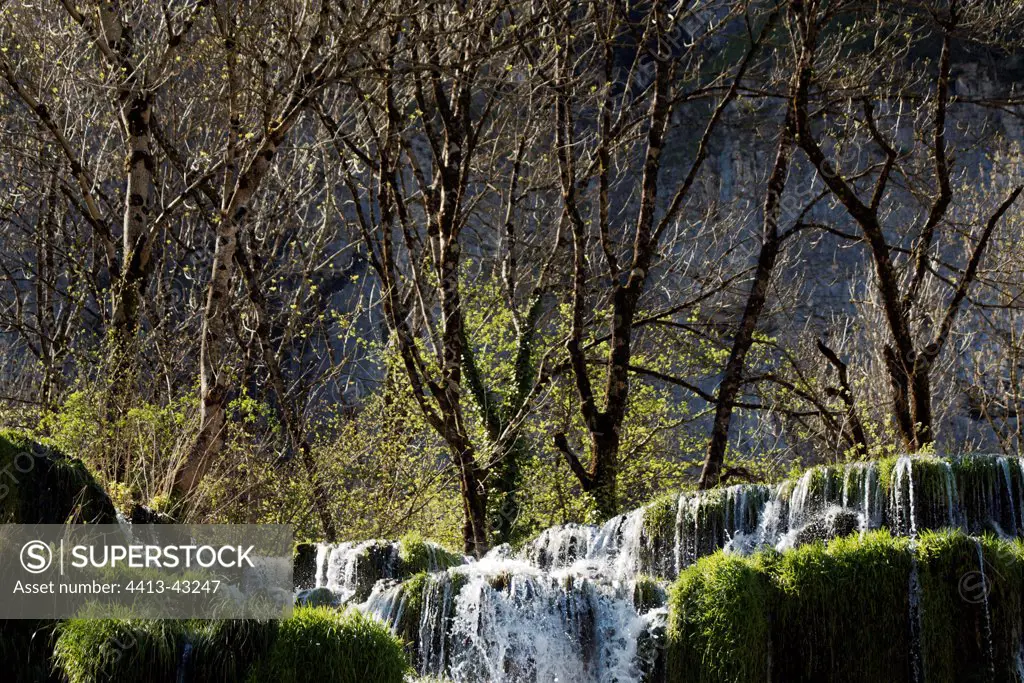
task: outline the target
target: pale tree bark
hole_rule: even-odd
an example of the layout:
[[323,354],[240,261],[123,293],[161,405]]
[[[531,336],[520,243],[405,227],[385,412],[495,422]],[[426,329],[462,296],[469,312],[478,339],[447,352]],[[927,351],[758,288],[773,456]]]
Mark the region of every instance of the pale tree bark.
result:
[[[184,460],[174,474],[171,490],[179,506],[185,506],[226,444],[227,409],[234,383],[229,354],[230,315],[233,304],[234,267],[238,257],[239,233],[250,211],[250,206],[261,184],[273,166],[275,155],[314,97],[334,75],[338,54],[322,54],[331,6],[326,2],[321,4],[315,30],[296,67],[294,80],[277,116],[232,183],[226,178],[225,187],[231,187],[230,194],[223,195],[217,223],[215,227],[216,237],[202,322],[199,367],[200,389],[200,426],[196,438]],[[237,117],[235,84],[229,82],[229,116],[226,173],[229,178],[237,162]],[[229,70],[238,63],[231,35],[228,31],[225,36]]]
[[231,377],[227,342],[229,338],[233,277],[240,230],[248,212],[250,203],[272,164],[275,153],[300,115],[300,109],[295,108],[283,122],[267,133],[263,142],[239,176],[230,200],[220,214],[216,230],[216,239],[202,323],[200,357],[200,427],[198,436],[185,461],[175,474],[173,490],[178,499],[183,499],[193,492],[202,480],[211,462],[223,449],[226,436],[226,410],[233,381]]
[[[524,161],[543,136],[528,98],[516,99],[530,89],[492,80],[492,74],[525,68],[537,39],[527,27],[537,10],[518,3],[476,3],[457,15],[439,16],[414,10],[401,17],[377,43],[378,74],[355,83],[352,120],[363,128],[356,138],[326,112],[320,114],[342,159],[364,171],[344,171],[355,223],[381,286],[382,306],[390,337],[422,416],[447,447],[459,483],[465,552],[480,556],[495,542],[510,541],[517,513],[517,467],[526,450],[521,428],[539,391],[533,344],[541,329],[541,314],[548,269],[546,265],[520,268],[517,223]],[[516,331],[511,386],[498,386],[479,364],[475,347],[481,344],[467,322],[465,232],[466,228],[484,233],[493,226],[498,238],[504,294]],[[487,242],[469,238],[468,243],[482,249],[481,258],[495,264]],[[556,251],[552,249],[539,261],[550,263]],[[360,206],[371,197],[370,216]],[[405,20],[417,29],[406,32]]]

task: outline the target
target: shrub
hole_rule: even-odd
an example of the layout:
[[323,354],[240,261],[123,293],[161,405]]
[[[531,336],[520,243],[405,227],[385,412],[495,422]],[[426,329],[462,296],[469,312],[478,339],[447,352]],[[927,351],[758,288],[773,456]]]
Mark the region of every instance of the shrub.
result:
[[401,642],[381,624],[355,611],[340,612],[326,608],[308,608],[298,607],[291,618],[280,623],[276,640],[265,658],[249,677],[250,683],[297,683],[308,680],[315,673],[317,680],[326,683],[401,683],[409,667]]

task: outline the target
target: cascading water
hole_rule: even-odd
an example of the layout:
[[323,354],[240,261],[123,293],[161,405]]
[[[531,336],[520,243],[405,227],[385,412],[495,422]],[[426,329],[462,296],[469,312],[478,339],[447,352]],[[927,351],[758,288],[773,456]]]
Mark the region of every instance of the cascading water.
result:
[[463,557],[454,556],[435,543],[424,541],[417,541],[416,548],[422,555],[411,562],[416,566],[410,566],[410,560],[402,558],[402,543],[382,540],[370,540],[355,543],[317,544],[314,568],[314,589],[325,589],[334,595],[333,603],[363,602],[370,596],[373,588],[381,580],[398,579],[420,570],[434,572],[465,561]]
[[[315,585],[332,590],[386,623],[406,640],[420,674],[446,677],[455,681],[639,683],[657,666],[658,643],[664,624],[664,587],[685,568],[718,549],[745,554],[764,548],[783,550],[805,543],[885,527],[893,533],[915,537],[927,528],[958,527],[970,533],[1019,534],[1024,528],[1024,459],[972,455],[952,460],[914,456],[887,461],[818,467],[776,486],[742,485],[702,492],[686,492],[614,518],[599,527],[571,524],[550,528],[516,551],[502,545],[480,560],[449,568],[434,562],[418,575],[402,565],[397,544],[378,541],[319,547]],[[911,579],[912,611],[920,610],[916,570]]]
[[922,624],[922,588],[920,580],[919,567],[917,556],[917,549],[912,540],[910,547],[911,555],[911,569],[908,590],[909,618],[911,633],[911,680],[915,683],[921,683],[924,679],[923,660],[921,648]]
[[638,682],[653,667],[658,648],[650,646],[664,622],[664,608],[640,603],[649,596],[638,573],[643,509],[613,518],[599,529],[568,525],[550,529],[512,556],[506,546],[495,549],[479,561],[428,575],[414,583],[379,582],[362,607],[414,642],[419,672],[425,675],[445,676],[455,681],[564,682]]
[[992,622],[991,611],[989,603],[989,595],[990,589],[986,575],[985,568],[985,562],[983,548],[980,542],[976,542],[981,594],[981,600],[984,610],[984,624],[985,652],[990,670],[991,680],[995,680],[995,661],[992,636]]
[[378,579],[398,578],[399,549],[397,544],[384,541],[371,540],[358,543],[344,543],[336,545],[321,544],[317,550],[316,571],[316,587],[329,589],[337,594],[341,602],[346,602],[352,599],[366,599],[366,594]]

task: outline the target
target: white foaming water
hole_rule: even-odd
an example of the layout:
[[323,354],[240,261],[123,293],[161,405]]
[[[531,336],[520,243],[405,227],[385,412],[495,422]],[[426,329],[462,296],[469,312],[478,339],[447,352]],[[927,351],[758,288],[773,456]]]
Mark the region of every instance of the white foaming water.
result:
[[[913,471],[913,462],[910,457],[905,456],[898,459],[893,469],[892,476],[893,480],[892,489],[893,505],[896,515],[895,521],[899,530],[904,531],[912,537],[917,537],[917,523]],[[903,492],[906,487],[906,494]]]
[[349,542],[337,544],[318,544],[316,557],[315,588],[328,588],[333,592],[337,601],[343,603],[356,599],[363,600],[369,593],[377,580],[394,578],[398,575],[399,563],[399,544],[381,540],[369,540],[359,542]]
[[[570,683],[639,683],[653,663],[657,648],[644,646],[664,625],[665,610],[661,607],[638,609],[634,604],[644,510],[637,510],[611,519],[600,528],[573,525],[551,528],[512,557],[506,545],[495,549],[478,561],[429,575],[421,590],[419,621],[411,630],[417,634],[418,668],[422,675],[444,676],[457,682],[488,681],[511,683],[536,683],[555,681]],[[404,621],[409,602],[404,585],[380,580],[360,608],[398,630],[410,631]],[[353,551],[338,547],[339,556],[346,557]],[[336,570],[327,569],[339,574],[345,565],[339,558]]]
[[[947,462],[942,462],[946,477],[945,485],[947,496],[946,502],[948,521],[950,527],[956,526],[958,522],[957,517],[957,501],[959,497],[957,489],[955,477],[951,465]],[[1009,479],[1007,479],[1007,484],[1009,488]]]
[[514,570],[504,562],[491,566],[471,567],[466,572],[467,581],[455,599],[451,641],[458,644],[449,655],[448,675],[456,681],[558,681],[581,683],[593,681],[640,681],[643,674],[642,662],[636,661],[638,639],[654,615],[638,615],[632,604],[631,586],[602,583],[564,571],[549,575]]
[[985,571],[985,563],[982,545],[980,541],[976,541],[977,554],[982,593],[981,600],[984,605],[986,653],[988,659],[991,677],[991,680],[995,680],[996,676],[995,665],[995,660],[992,637],[992,624],[990,607],[989,602],[989,594],[990,590]]

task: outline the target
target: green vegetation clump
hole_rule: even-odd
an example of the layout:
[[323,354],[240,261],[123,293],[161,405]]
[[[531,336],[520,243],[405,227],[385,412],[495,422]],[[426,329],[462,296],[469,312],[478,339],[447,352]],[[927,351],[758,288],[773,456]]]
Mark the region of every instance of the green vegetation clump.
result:
[[674,534],[674,528],[676,520],[679,495],[673,493],[659,497],[645,507],[643,524],[645,534],[650,538],[657,538],[670,534]]
[[441,571],[463,563],[463,558],[459,555],[449,551],[437,544],[431,543],[416,533],[409,533],[402,537],[399,543],[399,555],[402,565],[401,571],[403,575],[412,575],[420,572]]
[[316,581],[318,546],[314,543],[297,543],[293,552],[294,585],[298,589],[307,589],[315,587]]
[[431,574],[422,571],[403,582],[401,590],[404,603],[401,616],[394,625],[394,630],[403,643],[407,655],[414,663],[419,649],[419,631],[424,601],[424,593],[431,579]]
[[725,513],[726,493],[725,489],[712,489],[688,495],[686,500],[680,502],[679,544],[684,566],[692,563],[699,558],[710,554],[723,546],[725,537]]
[[673,574],[675,561],[675,546],[676,524],[679,494],[668,494],[660,497],[645,507],[643,522],[643,542],[641,546],[641,566],[647,571],[664,576]]
[[911,560],[907,540],[881,532],[833,540],[827,546],[819,543],[801,547],[783,554],[773,566],[772,580],[776,588],[777,602],[773,617],[774,678],[787,681],[909,681],[911,673],[907,654],[910,650],[909,583]]
[[331,589],[324,587],[318,587],[298,595],[297,604],[313,607],[326,606],[333,606],[338,600],[338,598]]
[[967,529],[973,533],[1004,531],[1008,533],[1016,533],[1020,522],[1019,513],[1010,497],[1011,490],[1020,501],[1024,490],[1024,474],[1015,459],[1010,461],[995,456],[977,455],[967,455],[952,460],[951,465]]
[[646,575],[638,575],[634,581],[633,594],[633,604],[638,613],[644,613],[661,606],[665,604],[667,598],[665,589],[660,582],[653,577]]
[[725,545],[737,532],[750,533],[756,528],[760,511],[770,495],[770,488],[760,485],[745,485],[734,487],[706,490],[684,495],[679,504],[678,532],[682,566],[688,566],[701,557],[709,555]]
[[116,523],[116,513],[110,499],[81,462],[67,457],[56,451],[15,432],[0,430],[0,471],[3,477],[3,495],[0,499],[0,522],[9,523]]
[[669,604],[670,614],[667,632],[668,683],[705,683],[735,681],[766,681],[771,670],[770,610],[773,604],[773,587],[759,560],[718,553],[701,559],[683,573],[670,591]]
[[71,619],[60,626],[54,649],[54,669],[69,683],[176,683],[183,674],[185,679],[209,683],[273,682],[285,683],[309,680],[314,671],[326,683],[399,683],[408,667],[400,642],[384,626],[357,612],[299,607],[291,618],[283,621],[234,620],[200,621],[112,619]]
[[917,546],[923,620],[921,646],[925,680],[945,682],[983,680],[1016,680],[1016,659],[1022,621],[1021,607],[1022,577],[1024,573],[1024,548],[1019,541],[1007,542],[988,537],[977,539],[952,531],[924,533]]
[[248,679],[250,683],[301,683],[313,677],[324,683],[400,683],[410,667],[400,641],[386,627],[354,610],[340,612],[326,608],[303,608],[299,607],[291,618],[280,623],[276,639],[266,656],[251,673]]
[[882,489],[887,493],[891,491],[892,475],[896,463],[901,456],[892,455],[881,458],[876,461],[879,475],[879,482]]
[[276,638],[279,622],[270,620],[246,620],[195,621],[190,624],[192,631],[189,638],[192,648],[185,664],[188,670],[185,680],[200,681],[207,683],[233,683],[244,681],[253,665],[269,650]]
[[1022,628],[1022,593],[1024,589],[1024,544],[987,537],[975,539],[959,531],[925,532],[917,542],[879,531],[801,547],[782,554],[771,551],[746,558],[719,553],[702,559],[682,573],[670,592],[667,638],[668,677],[669,683],[754,680],[792,683],[921,680],[942,682],[1014,680]]
[[183,645],[186,638],[187,622],[171,620],[92,619],[74,619],[63,623],[59,628],[53,656],[55,664],[70,683],[175,683]]
[[[912,513],[916,530],[941,528],[956,525],[955,510],[951,510],[949,501],[955,497],[953,475],[950,462],[933,456],[917,456],[909,460],[911,477],[898,478],[893,469],[899,465],[894,462],[885,479],[889,503],[888,524],[896,532],[905,534],[911,532],[910,520]],[[909,495],[911,483],[913,487],[913,496]],[[914,510],[910,509],[912,499]]]

